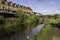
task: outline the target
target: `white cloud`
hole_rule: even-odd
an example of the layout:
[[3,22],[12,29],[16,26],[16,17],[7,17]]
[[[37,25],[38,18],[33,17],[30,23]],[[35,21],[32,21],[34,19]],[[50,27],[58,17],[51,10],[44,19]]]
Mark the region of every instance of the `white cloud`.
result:
[[44,15],[52,15],[52,11],[44,10],[43,10],[40,12]]
[[56,14],[60,14],[60,10],[48,11],[50,10],[43,10],[42,9],[41,14],[46,15],[51,15]]
[[60,10],[55,10],[56,15],[57,14],[60,14]]
[[51,1],[50,4],[55,4],[55,2],[53,1]]

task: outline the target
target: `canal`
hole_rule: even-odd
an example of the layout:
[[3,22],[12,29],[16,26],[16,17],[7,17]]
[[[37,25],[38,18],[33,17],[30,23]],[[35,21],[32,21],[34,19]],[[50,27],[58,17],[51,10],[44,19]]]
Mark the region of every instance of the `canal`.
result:
[[18,35],[20,34],[15,34],[8,36],[0,38],[0,40],[32,40],[34,34],[40,31],[41,29],[44,25],[45,24],[40,24],[38,25],[30,31],[26,33],[24,34],[26,35],[20,36]]

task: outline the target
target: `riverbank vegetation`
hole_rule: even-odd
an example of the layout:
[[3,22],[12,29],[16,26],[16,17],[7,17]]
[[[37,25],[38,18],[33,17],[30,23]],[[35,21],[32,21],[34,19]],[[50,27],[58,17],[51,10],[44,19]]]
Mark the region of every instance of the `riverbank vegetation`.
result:
[[60,15],[56,14],[52,16],[48,16],[44,18],[45,22],[44,27],[40,30],[41,31],[37,33],[33,36],[33,40],[51,40],[51,37],[53,33],[52,30],[53,32],[53,27],[58,27],[56,26],[60,24]]
[[31,29],[36,26],[39,22],[39,17],[32,13],[32,14],[27,15],[26,16],[24,12],[20,10],[21,11],[17,11],[16,14],[17,17],[15,18],[13,17],[9,18],[5,18],[2,16],[0,16],[0,36],[2,34],[3,35],[13,33],[20,32],[21,33],[26,31],[24,30]]

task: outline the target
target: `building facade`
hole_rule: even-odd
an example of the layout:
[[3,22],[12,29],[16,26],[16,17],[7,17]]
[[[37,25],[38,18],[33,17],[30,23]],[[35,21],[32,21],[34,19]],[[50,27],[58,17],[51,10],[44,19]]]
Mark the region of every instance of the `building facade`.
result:
[[32,9],[29,7],[28,7],[21,5],[15,3],[9,2],[6,0],[0,0],[0,10],[4,10],[13,12],[16,11],[21,10],[26,13],[32,13]]

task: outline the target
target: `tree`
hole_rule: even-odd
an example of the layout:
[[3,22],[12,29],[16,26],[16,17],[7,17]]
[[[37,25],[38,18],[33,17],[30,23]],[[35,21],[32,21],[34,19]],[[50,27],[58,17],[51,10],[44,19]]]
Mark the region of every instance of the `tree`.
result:
[[57,13],[56,15],[55,13],[54,18],[57,19],[59,15]]

